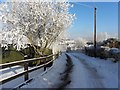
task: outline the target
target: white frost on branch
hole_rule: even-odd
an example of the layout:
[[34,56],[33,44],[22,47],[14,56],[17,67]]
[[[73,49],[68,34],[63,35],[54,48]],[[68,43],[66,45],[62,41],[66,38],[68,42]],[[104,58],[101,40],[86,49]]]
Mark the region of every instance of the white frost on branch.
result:
[[[2,39],[7,45],[10,41],[10,43],[14,44],[19,42],[20,43],[23,37],[28,39],[26,41],[34,45],[38,45],[42,47],[48,48],[55,42],[58,37],[59,39],[60,34],[66,30],[71,25],[73,21],[75,16],[69,13],[69,8],[72,6],[68,3],[64,2],[38,2],[40,3],[32,2],[6,2],[8,3],[4,3],[0,4],[0,20],[2,21],[3,25],[2,31],[3,33],[4,34]],[[24,44],[25,43],[21,43],[23,46]],[[8,36],[5,35],[6,33]],[[18,45],[20,46],[22,45]]]

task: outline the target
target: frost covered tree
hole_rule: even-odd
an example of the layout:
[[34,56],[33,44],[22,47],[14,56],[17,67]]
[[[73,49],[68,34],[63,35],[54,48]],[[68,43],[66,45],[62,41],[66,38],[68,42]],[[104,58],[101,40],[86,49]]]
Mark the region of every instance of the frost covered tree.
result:
[[75,44],[74,47],[79,48],[80,48],[84,47],[87,41],[84,39],[79,37],[79,38],[75,40]]
[[110,36],[107,32],[100,32],[97,36],[97,41],[101,41],[106,40],[111,37]]
[[[11,40],[14,41],[15,39],[16,43],[21,40],[23,37],[23,36],[27,38],[28,42],[32,44],[33,45],[38,45],[41,47],[46,48],[50,48],[50,47],[55,40],[60,37],[61,32],[64,32],[71,24],[74,19],[74,15],[73,15],[69,13],[69,8],[72,6],[68,3],[64,2],[38,2],[40,3],[32,2],[6,2],[8,3],[4,3],[0,4],[0,20],[1,20],[3,24],[3,29],[2,27],[3,32],[14,32],[12,33],[8,33],[12,36]],[[5,34],[7,33],[4,33],[3,37],[3,41],[6,40],[6,41],[11,37],[4,37],[6,36]],[[20,36],[21,34],[21,38]],[[23,43],[22,44],[23,46]]]

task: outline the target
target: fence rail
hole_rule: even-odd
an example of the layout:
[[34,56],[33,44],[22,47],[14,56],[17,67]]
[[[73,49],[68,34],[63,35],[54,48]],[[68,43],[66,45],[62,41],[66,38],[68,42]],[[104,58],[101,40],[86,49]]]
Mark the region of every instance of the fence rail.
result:
[[[0,69],[8,68],[9,67],[18,65],[23,64],[24,64],[24,71],[17,74],[15,74],[11,76],[0,80],[0,85],[8,82],[21,76],[24,75],[24,81],[27,81],[29,78],[29,73],[36,70],[42,68],[43,66],[45,71],[47,65],[51,63],[57,58],[59,54],[53,54],[55,55],[51,55],[43,57],[30,59],[23,60],[9,63],[4,64],[0,64]],[[30,69],[28,69],[28,63],[35,61],[41,61],[39,60],[44,60],[44,64],[38,65],[40,66],[36,66]],[[49,59],[52,57],[54,56],[57,57],[49,61],[46,60]]]

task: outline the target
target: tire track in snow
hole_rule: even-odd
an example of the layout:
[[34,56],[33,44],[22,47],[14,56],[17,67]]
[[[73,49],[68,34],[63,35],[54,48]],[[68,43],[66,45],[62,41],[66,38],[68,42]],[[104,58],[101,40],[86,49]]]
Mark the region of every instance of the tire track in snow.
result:
[[59,90],[62,89],[63,90],[67,85],[71,83],[71,81],[70,76],[69,76],[72,70],[73,66],[72,59],[71,61],[70,55],[69,57],[66,53],[67,58],[66,62],[67,60],[67,62],[65,71],[62,73],[60,73],[62,82],[60,85],[59,84],[57,89]]
[[[93,87],[93,88],[104,88],[104,85],[103,84],[102,81],[101,81],[102,77],[97,72],[96,68],[92,67],[88,63],[83,60],[81,60],[81,58],[79,58],[78,56],[72,55],[73,56],[76,58],[80,61],[80,63],[82,63],[84,65],[84,67],[88,72],[90,76],[89,77],[90,77],[90,82],[88,82],[88,83],[90,87]],[[90,82],[91,82],[91,83]]]

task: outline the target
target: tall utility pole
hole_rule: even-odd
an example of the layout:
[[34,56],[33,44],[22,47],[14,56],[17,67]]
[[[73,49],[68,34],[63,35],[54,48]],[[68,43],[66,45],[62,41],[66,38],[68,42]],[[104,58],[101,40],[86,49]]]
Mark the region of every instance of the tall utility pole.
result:
[[96,58],[96,12],[97,8],[95,6],[94,8],[94,55]]

